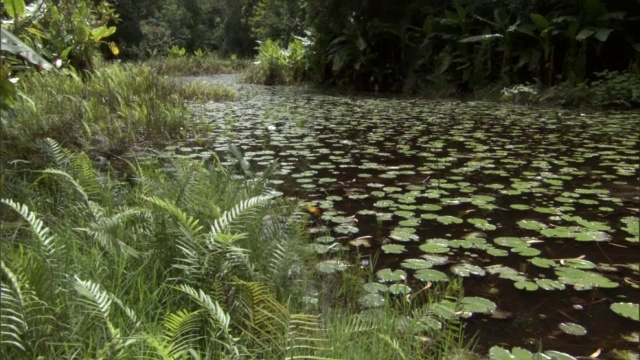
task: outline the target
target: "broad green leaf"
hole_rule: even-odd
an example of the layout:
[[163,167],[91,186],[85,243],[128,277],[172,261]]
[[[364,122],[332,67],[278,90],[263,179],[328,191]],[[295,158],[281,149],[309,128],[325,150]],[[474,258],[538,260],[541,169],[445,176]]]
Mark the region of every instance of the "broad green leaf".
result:
[[16,17],[23,18],[26,13],[26,6],[24,0],[2,0],[5,10],[11,19],[15,19]]
[[549,28],[551,25],[547,19],[543,16],[539,14],[535,13],[530,13],[530,17],[534,24],[539,28],[543,30]]
[[614,303],[610,305],[611,310],[612,310],[619,315],[636,321],[640,321],[640,304],[636,303],[625,303],[617,302],[619,303]]

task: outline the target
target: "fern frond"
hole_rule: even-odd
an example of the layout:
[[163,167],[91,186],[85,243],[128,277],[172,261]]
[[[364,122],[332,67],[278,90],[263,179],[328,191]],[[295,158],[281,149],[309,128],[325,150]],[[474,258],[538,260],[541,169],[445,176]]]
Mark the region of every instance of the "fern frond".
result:
[[71,157],[71,164],[72,168],[71,170],[75,177],[78,183],[89,197],[95,199],[101,199],[103,195],[103,187],[98,178],[97,173],[91,160],[86,153],[82,152]]
[[21,288],[21,281],[4,263],[0,258],[0,265],[1,269],[9,283],[5,285],[4,280],[0,285],[2,303],[0,310],[0,323],[1,327],[0,334],[0,342],[3,344],[9,344],[14,346],[23,351],[26,351],[22,336],[28,329],[25,313],[26,309],[25,298],[22,293]]
[[113,294],[109,294],[110,297],[112,301],[116,303],[122,310],[130,321],[134,326],[134,328],[137,328],[141,326],[141,322],[138,320],[137,315],[134,310],[127,306],[118,298],[114,295]]
[[92,237],[105,249],[110,251],[115,250],[123,254],[136,258],[140,255],[136,250],[119,239],[118,232],[123,232],[130,219],[139,219],[145,217],[146,212],[135,209],[125,209],[125,210],[112,216],[105,216],[102,211],[94,211],[94,217],[96,220],[91,223],[88,228],[76,228],[76,230],[84,232]]
[[75,281],[74,288],[82,298],[78,300],[87,308],[89,314],[97,317],[103,320],[104,324],[108,326],[111,330],[112,326],[109,319],[109,314],[111,309],[112,297],[107,291],[103,289],[101,285],[88,280],[85,281],[75,276]]
[[285,349],[286,359],[330,359],[320,355],[326,352],[329,352],[331,349],[327,347],[329,340],[326,334],[326,330],[321,320],[320,316],[304,314],[291,314],[286,339],[287,345]]
[[199,223],[199,220],[187,215],[184,211],[177,206],[163,199],[156,197],[143,197],[148,201],[164,210],[175,217],[178,221],[182,228],[188,231],[188,233],[195,237],[198,236],[203,228]]
[[55,236],[51,234],[49,228],[44,225],[42,221],[36,217],[35,213],[31,212],[25,204],[21,204],[10,199],[1,199],[0,201],[10,207],[21,215],[29,224],[34,233],[38,239],[41,246],[45,253],[45,260],[50,264],[54,261],[54,257],[56,253],[55,240]]
[[55,163],[58,168],[66,168],[69,162],[69,154],[68,150],[63,148],[60,144],[51,138],[47,138],[46,141],[49,147],[50,153]]
[[79,183],[68,173],[64,171],[56,169],[46,169],[41,171],[42,173],[46,174],[59,176],[63,178],[69,182],[72,186],[75,191],[82,197],[82,199],[88,208],[90,206],[90,202],[89,197],[85,191]]
[[229,328],[230,320],[230,315],[224,311],[222,307],[208,295],[201,290],[197,290],[186,284],[179,284],[176,288],[188,295],[208,312],[214,322],[221,327],[221,332],[227,333]]
[[263,204],[273,199],[274,195],[262,195],[244,200],[239,203],[229,210],[224,212],[218,219],[215,219],[211,227],[210,236],[210,241],[215,241],[218,234],[226,232],[228,227],[233,221],[233,220],[252,207]]
[[14,271],[0,259],[0,267],[2,271],[1,293],[2,305],[0,309],[0,322],[1,330],[0,339],[2,344],[10,344],[23,351],[27,349],[34,350],[43,339],[56,321],[51,315],[51,307],[37,297],[36,293],[31,287],[24,273],[18,269]]
[[402,349],[400,345],[396,339],[391,339],[388,335],[377,333],[376,334],[377,336],[392,347],[396,352],[397,355],[401,358],[406,360],[407,358]]
[[182,310],[168,315],[165,321],[165,342],[170,345],[169,355],[176,356],[189,350],[203,338],[202,332],[200,331],[202,316],[205,310],[201,309],[193,311]]

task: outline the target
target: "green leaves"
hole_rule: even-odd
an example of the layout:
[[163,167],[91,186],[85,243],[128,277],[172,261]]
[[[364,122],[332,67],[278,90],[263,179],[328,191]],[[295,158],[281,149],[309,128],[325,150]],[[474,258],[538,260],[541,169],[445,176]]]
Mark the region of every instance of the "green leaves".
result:
[[636,303],[626,303],[618,302],[610,305],[611,310],[617,314],[635,321],[640,321],[640,304]]
[[4,4],[4,8],[8,15],[13,19],[17,18],[15,17],[21,18],[25,16],[26,11],[25,0],[2,0],[2,4]]

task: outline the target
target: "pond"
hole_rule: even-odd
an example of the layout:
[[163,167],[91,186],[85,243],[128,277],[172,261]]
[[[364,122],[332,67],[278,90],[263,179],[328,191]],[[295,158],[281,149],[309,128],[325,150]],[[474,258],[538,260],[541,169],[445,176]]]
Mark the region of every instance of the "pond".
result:
[[[237,101],[194,107],[195,118],[207,130],[188,143],[167,147],[167,151],[193,157],[226,151],[229,140],[240,147],[252,167],[260,170],[277,158],[280,165],[271,185],[288,195],[304,198],[315,217],[318,253],[327,254],[346,246],[363,254],[380,253],[375,266],[380,283],[390,284],[397,275],[403,284],[422,286],[429,282],[445,281],[448,276],[464,276],[465,295],[491,300],[498,308],[487,314],[475,314],[467,319],[466,332],[470,336],[478,333],[476,350],[485,354],[492,345],[553,349],[585,357],[599,350],[625,349],[638,351],[637,313],[640,296],[640,245],[638,237],[640,151],[639,146],[640,114],[629,112],[582,112],[481,102],[435,101],[366,95],[331,95],[299,87],[264,87],[236,83],[234,76],[225,75],[198,80],[219,81],[236,88],[241,98]],[[363,307],[375,306],[379,288],[375,288],[361,303]],[[321,271],[334,271],[336,261],[318,264]]]

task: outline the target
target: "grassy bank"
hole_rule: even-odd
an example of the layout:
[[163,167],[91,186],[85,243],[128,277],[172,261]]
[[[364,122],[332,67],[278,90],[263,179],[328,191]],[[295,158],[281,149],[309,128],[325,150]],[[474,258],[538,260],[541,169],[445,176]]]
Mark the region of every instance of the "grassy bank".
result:
[[156,73],[161,75],[176,76],[190,76],[235,73],[241,72],[250,66],[253,60],[245,59],[239,59],[235,57],[225,58],[215,54],[208,54],[201,56],[193,56],[163,57],[153,58],[144,62],[144,65],[148,66]]
[[291,357],[361,359],[370,358],[372,348],[385,359],[431,359],[461,352],[462,334],[456,312],[462,308],[460,286],[455,280],[450,287],[424,288],[417,296],[388,292],[375,295],[376,305],[367,304],[363,281],[374,278],[374,267],[348,266],[341,273],[321,274],[316,269],[317,258],[306,226],[307,217],[296,199],[287,199],[265,187],[264,177],[241,179],[214,156],[201,162],[167,157],[136,157],[129,154],[143,147],[150,148],[183,137],[189,125],[185,103],[194,91],[157,76],[149,67],[105,66],[84,81],[70,73],[30,74],[19,82],[20,97],[12,110],[3,117],[1,233],[2,315],[1,351],[5,357],[15,359],[51,358],[156,359],[206,358],[211,359],[250,358],[278,359]]
[[144,66],[131,66],[109,65],[101,68],[84,80],[71,72],[56,72],[30,73],[18,81],[18,90],[21,95],[10,113],[3,117],[2,136],[4,141],[3,158],[25,158],[36,152],[47,136],[68,148],[85,150],[94,158],[99,156],[109,160],[121,156],[136,147],[153,146],[184,135],[189,113],[184,101],[215,101],[231,99],[235,96],[232,91],[219,86],[199,83],[177,84],[169,78],[157,76],[151,68]]

